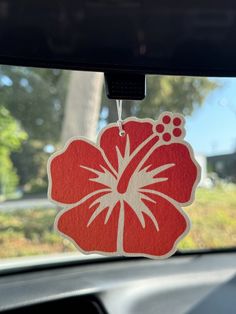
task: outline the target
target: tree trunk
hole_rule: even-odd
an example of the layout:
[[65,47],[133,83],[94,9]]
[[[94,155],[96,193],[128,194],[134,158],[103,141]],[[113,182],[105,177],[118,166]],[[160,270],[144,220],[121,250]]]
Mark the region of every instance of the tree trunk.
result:
[[69,81],[68,90],[65,107],[64,118],[62,128],[62,132],[61,139],[63,144],[70,138],[74,136],[83,136],[92,140],[96,139],[96,133],[99,116],[101,100],[103,79],[103,74],[101,73],[87,72],[71,71]]

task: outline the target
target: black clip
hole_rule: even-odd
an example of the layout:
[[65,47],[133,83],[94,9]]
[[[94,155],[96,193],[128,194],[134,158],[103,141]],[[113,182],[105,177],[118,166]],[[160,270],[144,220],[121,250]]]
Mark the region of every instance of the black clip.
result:
[[105,76],[105,85],[107,97],[110,99],[136,100],[141,100],[145,98],[146,92],[146,84],[145,75],[143,74],[138,74],[123,72],[109,72],[104,74]]

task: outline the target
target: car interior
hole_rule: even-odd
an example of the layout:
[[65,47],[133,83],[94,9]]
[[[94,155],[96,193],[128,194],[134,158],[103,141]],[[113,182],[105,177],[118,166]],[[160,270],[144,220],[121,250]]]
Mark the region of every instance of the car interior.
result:
[[[226,157],[212,139],[208,144],[206,172],[214,168],[214,176],[206,178],[201,195],[210,195],[204,203],[197,195],[197,201],[202,207],[201,218],[193,218],[193,229],[196,220],[199,227],[195,233],[196,238],[205,228],[209,241],[209,245],[197,239],[195,247],[189,239],[171,258],[153,260],[142,257],[105,257],[98,254],[83,256],[74,252],[64,240],[55,240],[53,233],[43,233],[34,219],[41,219],[37,208],[45,207],[44,211],[53,218],[58,208],[52,206],[45,196],[28,196],[20,202],[18,211],[14,210],[17,200],[9,198],[1,198],[4,193],[4,181],[2,174],[8,166],[0,168],[0,256],[0,313],[39,313],[43,311],[87,313],[136,314],[162,313],[171,314],[187,313],[191,314],[202,313],[236,313],[236,207],[234,186],[236,165],[235,146],[236,108],[234,104],[236,68],[236,5],[235,1],[184,0],[180,2],[172,0],[82,0],[20,1],[0,0],[0,165],[6,159],[1,159],[1,146],[4,140],[3,132],[14,120],[21,121],[22,129],[29,130],[28,134],[18,132],[20,143],[31,139],[38,155],[31,155],[30,146],[22,146],[28,154],[22,155],[15,150],[9,155],[20,179],[18,186],[25,187],[13,194],[27,193],[37,185],[46,182],[36,178],[34,165],[40,160],[46,172],[46,160],[58,145],[60,122],[64,118],[62,104],[66,99],[64,87],[71,73],[98,73],[102,78],[102,103],[107,104],[98,114],[100,130],[107,122],[116,122],[117,116],[114,100],[123,100],[124,115],[154,116],[159,100],[164,103],[167,94],[161,95],[161,90],[171,90],[170,84],[177,84],[177,78],[182,77],[179,89],[197,92],[207,81],[209,91],[223,88],[223,83],[234,86],[229,91],[230,103],[222,96],[218,114],[219,122],[214,119],[214,108],[204,111],[204,119],[197,131],[199,147],[202,151],[211,126],[223,134],[228,124],[232,150]],[[207,104],[197,109],[197,102],[202,103],[205,94],[199,92],[198,98],[191,100],[191,110],[179,106],[189,97],[175,96],[175,108],[188,115],[196,110],[196,120]],[[22,253],[30,241],[21,242],[21,232],[29,236],[34,227],[33,240],[37,245],[42,234],[49,240],[37,257],[33,248],[26,254]],[[156,85],[157,96],[153,96],[151,86],[152,78],[163,82]],[[56,245],[61,254],[46,255],[50,250],[50,245]],[[207,216],[208,202],[213,204],[212,216]],[[228,109],[229,122],[219,111]],[[42,136],[44,155],[39,152],[41,148],[38,134]],[[53,119],[46,124],[46,119],[53,111]],[[227,211],[228,203],[231,211],[226,220],[224,215]],[[16,240],[12,240],[13,230],[17,230]],[[209,220],[214,217],[219,220],[214,224]],[[93,106],[88,102],[87,106],[93,113]],[[14,219],[6,226],[6,218]],[[46,226],[47,222],[42,217],[41,224]],[[194,216],[194,208],[187,213]],[[22,252],[15,253],[22,244]],[[186,126],[191,130],[189,119]],[[9,137],[14,132],[9,128]],[[94,88],[90,85],[88,93]],[[48,98],[53,104],[50,108]],[[188,83],[194,77],[194,83]],[[218,192],[213,194],[215,186]],[[50,217],[50,229],[53,222]],[[10,243],[4,246],[6,239]],[[40,100],[34,103],[32,99]],[[220,225],[223,219],[224,227]]]

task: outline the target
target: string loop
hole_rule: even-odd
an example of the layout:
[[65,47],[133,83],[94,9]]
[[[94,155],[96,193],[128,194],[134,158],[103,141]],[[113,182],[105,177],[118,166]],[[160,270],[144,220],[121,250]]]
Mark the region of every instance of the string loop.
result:
[[125,136],[125,131],[123,130],[122,123],[123,123],[122,118],[122,100],[116,100],[117,107],[117,111],[118,117],[117,123],[119,130],[119,135],[121,136]]

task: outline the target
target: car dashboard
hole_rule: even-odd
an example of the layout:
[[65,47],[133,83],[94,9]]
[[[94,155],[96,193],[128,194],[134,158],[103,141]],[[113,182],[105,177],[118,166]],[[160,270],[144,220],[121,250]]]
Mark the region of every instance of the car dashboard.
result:
[[125,313],[129,314],[154,313],[235,313],[236,303],[236,271],[236,252],[226,252],[228,253],[194,254],[175,256],[167,260],[129,259],[121,260],[100,259],[95,262],[91,261],[69,267],[63,266],[56,268],[24,271],[1,277],[0,282],[0,313],[37,313],[51,310],[66,313],[70,310],[80,313]]

